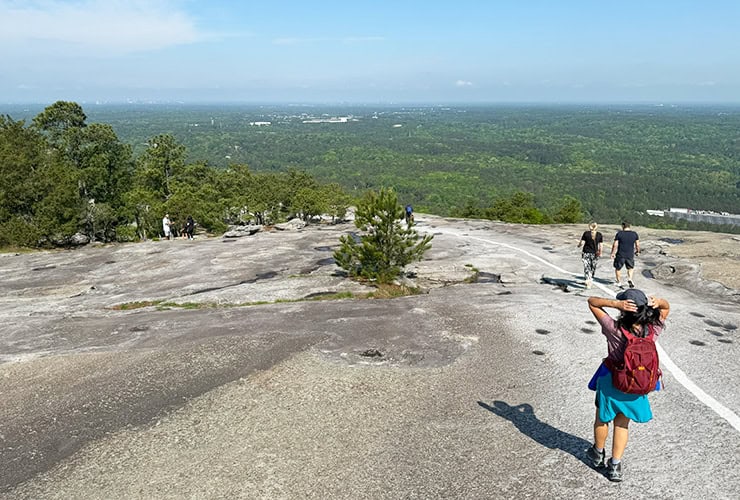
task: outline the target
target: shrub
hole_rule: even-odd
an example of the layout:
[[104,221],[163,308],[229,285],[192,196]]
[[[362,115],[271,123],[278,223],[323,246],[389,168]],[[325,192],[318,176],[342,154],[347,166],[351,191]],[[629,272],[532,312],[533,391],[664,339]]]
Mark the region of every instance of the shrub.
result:
[[422,259],[423,255],[431,246],[432,235],[420,236],[413,226],[403,223],[404,209],[398,202],[396,192],[391,189],[381,189],[380,193],[370,192],[359,202],[355,215],[355,226],[364,233],[360,235],[348,234],[340,238],[341,247],[333,253],[336,263],[352,277],[375,280],[379,283],[389,283],[399,277],[405,265]]
[[7,221],[0,223],[0,245],[4,246],[8,245],[12,246],[29,247],[33,247],[37,246],[41,235],[37,228],[24,218],[16,216]]

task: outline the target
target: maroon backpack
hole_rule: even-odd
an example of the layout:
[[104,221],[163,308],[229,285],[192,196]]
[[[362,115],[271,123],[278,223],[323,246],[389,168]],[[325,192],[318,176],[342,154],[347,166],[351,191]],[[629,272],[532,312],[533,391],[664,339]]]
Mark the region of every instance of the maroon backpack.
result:
[[612,383],[615,388],[626,393],[643,395],[655,390],[656,385],[662,374],[659,365],[659,359],[655,342],[654,328],[648,324],[647,333],[644,337],[636,336],[623,328],[619,328],[627,340],[622,363],[615,363],[608,359],[604,360],[612,375]]

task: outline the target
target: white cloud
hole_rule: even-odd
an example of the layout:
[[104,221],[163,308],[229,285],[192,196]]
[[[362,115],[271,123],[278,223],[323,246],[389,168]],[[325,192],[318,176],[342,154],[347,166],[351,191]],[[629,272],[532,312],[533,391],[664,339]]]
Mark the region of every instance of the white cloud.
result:
[[0,43],[24,46],[29,43],[38,49],[58,50],[58,45],[77,48],[93,53],[106,52],[127,53],[161,49],[166,47],[196,42],[201,38],[192,19],[171,2],[164,1],[120,0],[84,0],[66,1],[58,0],[14,1],[0,0]]
[[473,86],[473,83],[471,81],[461,80],[457,80],[454,84],[458,87],[469,87]]

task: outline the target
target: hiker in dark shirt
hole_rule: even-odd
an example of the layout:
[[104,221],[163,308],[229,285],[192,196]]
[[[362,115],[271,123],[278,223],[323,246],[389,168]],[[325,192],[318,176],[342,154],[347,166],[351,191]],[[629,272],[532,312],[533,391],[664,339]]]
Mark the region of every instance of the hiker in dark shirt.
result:
[[613,261],[615,271],[616,285],[621,288],[625,287],[621,283],[621,269],[625,266],[627,270],[628,284],[629,288],[634,288],[633,276],[634,266],[634,259],[636,255],[639,255],[640,249],[639,235],[632,230],[629,222],[622,222],[622,231],[618,231],[615,237],[610,256]]

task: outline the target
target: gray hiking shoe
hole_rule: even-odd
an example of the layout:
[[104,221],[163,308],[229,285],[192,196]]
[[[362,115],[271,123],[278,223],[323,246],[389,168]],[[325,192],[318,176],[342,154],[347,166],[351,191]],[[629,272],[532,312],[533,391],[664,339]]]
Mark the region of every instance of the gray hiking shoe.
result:
[[612,463],[611,458],[607,463],[607,469],[606,473],[607,477],[610,481],[617,482],[621,482],[623,478],[622,465],[621,460],[619,463],[615,464]]
[[592,467],[597,468],[601,468],[605,467],[605,449],[600,452],[597,451],[593,445],[587,451],[587,457],[589,462]]

